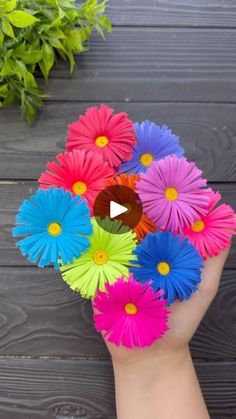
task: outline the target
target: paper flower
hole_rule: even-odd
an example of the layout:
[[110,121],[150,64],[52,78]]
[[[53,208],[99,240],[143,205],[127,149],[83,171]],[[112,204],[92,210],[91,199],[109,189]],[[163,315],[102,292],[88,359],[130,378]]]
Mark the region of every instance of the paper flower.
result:
[[232,235],[235,234],[236,222],[235,214],[233,210],[229,205],[223,204],[215,208],[221,197],[220,193],[211,191],[210,196],[210,201],[207,215],[201,217],[191,225],[191,227],[183,230],[183,235],[189,238],[190,242],[194,245],[202,257],[205,259],[209,256],[215,256],[220,254],[225,249],[230,246]]
[[128,281],[121,277],[112,285],[107,283],[105,292],[99,290],[92,304],[95,307],[94,320],[97,331],[102,331],[104,336],[108,341],[113,343],[118,346],[123,345],[129,348],[136,347],[142,348],[149,346],[156,340],[163,336],[168,329],[168,311],[166,308],[166,301],[160,298],[162,291],[155,293],[148,283],[144,285],[133,280],[131,275]]
[[133,147],[135,143],[135,133],[133,123],[124,112],[116,114],[113,114],[114,110],[103,104],[99,107],[91,107],[87,109],[84,115],[80,116],[78,120],[70,124],[69,127],[67,142],[66,146],[67,150],[80,149],[92,150],[97,152],[102,155],[103,159],[108,162],[111,167],[118,167],[122,161],[130,158]]
[[193,245],[189,243],[188,239],[183,239],[180,235],[176,235],[170,232],[158,232],[148,234],[137,247],[134,252],[138,259],[135,266],[131,266],[130,270],[133,274],[135,280],[145,283],[151,280],[154,291],[164,289],[164,296],[170,305],[176,299],[183,300],[188,299],[193,292],[197,290],[197,286],[201,280],[201,273],[200,271],[203,266],[202,259]]
[[[88,250],[71,264],[63,265],[61,268],[63,278],[73,290],[80,292],[83,297],[88,298],[93,297],[98,289],[105,290],[105,282],[113,283],[120,275],[128,276],[128,267],[132,260],[136,259],[132,252],[136,246],[134,233],[124,228],[118,220],[112,221],[108,219],[101,220],[100,225],[93,218],[93,235],[89,237],[90,245]],[[100,226],[105,225],[105,230]],[[107,231],[109,227],[110,231]]]
[[209,189],[204,188],[206,185],[206,179],[201,178],[202,171],[198,169],[194,163],[190,163],[184,158],[178,158],[175,156],[169,156],[152,164],[146,173],[140,175],[141,179],[137,183],[136,189],[144,205],[144,209],[151,220],[162,230],[170,230],[174,232],[178,232],[184,228],[190,226],[194,221],[198,220],[200,215],[206,215],[209,202]]
[[166,125],[160,126],[157,125],[153,122],[146,120],[140,124],[136,122],[134,125],[137,137],[137,143],[134,147],[131,159],[122,163],[119,172],[136,173],[145,172],[152,163],[152,162],[173,154],[179,157],[184,156],[184,151],[179,144],[179,139]]
[[91,151],[87,152],[84,150],[74,150],[71,152],[59,153],[57,156],[58,163],[53,161],[47,164],[47,170],[41,174],[39,180],[41,188],[47,188],[51,186],[58,187],[63,187],[66,191],[71,191],[73,195],[79,195],[86,199],[89,205],[90,209],[92,209],[94,201],[97,195],[105,186],[107,179],[115,173],[108,165],[107,162],[104,162],[101,156]]
[[89,246],[89,242],[86,236],[92,233],[92,229],[91,222],[89,218],[89,210],[87,204],[78,197],[73,198],[70,193],[58,188],[51,188],[48,190],[39,190],[27,200],[23,202],[16,217],[16,222],[17,226],[13,228],[13,236],[27,236],[17,242],[22,254],[27,255],[30,262],[38,262],[38,267],[43,267],[52,263],[55,267],[59,267],[58,262],[59,257],[65,263],[71,263],[74,257],[79,257],[82,252]]
[[[119,202],[119,196],[115,197],[114,195],[112,198],[114,201],[124,205],[129,202],[129,198],[131,197],[131,193],[129,193],[129,190],[135,190],[135,185],[140,176],[136,175],[131,175],[122,174],[111,178],[107,181],[107,185],[118,185],[127,187],[128,189],[124,190],[122,197],[123,202]],[[156,231],[156,226],[147,216],[143,211],[139,223],[134,227],[134,231],[138,239],[139,240],[145,237],[148,232]],[[135,213],[133,216],[132,211],[135,212],[137,207],[137,202],[132,202],[130,210],[128,216],[134,219],[136,218]],[[127,199],[125,199],[124,194],[127,190]],[[114,189],[114,194],[116,191]],[[132,199],[134,196],[132,194]]]

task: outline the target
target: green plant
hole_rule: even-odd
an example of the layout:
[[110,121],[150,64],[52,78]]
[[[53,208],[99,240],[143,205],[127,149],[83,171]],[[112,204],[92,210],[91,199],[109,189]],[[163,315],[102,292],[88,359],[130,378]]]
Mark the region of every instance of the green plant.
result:
[[35,77],[39,70],[45,79],[48,79],[50,72],[58,57],[70,61],[70,69],[72,72],[75,65],[74,54],[88,50],[91,32],[95,29],[104,38],[104,30],[111,31],[111,25],[109,19],[104,15],[106,0],[100,3],[96,0],[88,0],[77,7],[74,0],[0,0],[0,107],[5,107],[16,102],[20,104],[22,114],[31,125],[35,120],[37,109],[43,105],[43,99],[48,96],[39,86]]

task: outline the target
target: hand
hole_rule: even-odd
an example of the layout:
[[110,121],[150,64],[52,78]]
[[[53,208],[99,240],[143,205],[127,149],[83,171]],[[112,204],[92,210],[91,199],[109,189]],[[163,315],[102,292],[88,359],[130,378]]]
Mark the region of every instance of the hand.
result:
[[123,363],[129,363],[138,362],[144,358],[150,358],[170,354],[187,346],[199,325],[209,306],[216,294],[218,289],[223,267],[229,252],[229,248],[218,256],[209,258],[204,262],[205,266],[202,272],[202,280],[199,286],[199,290],[192,295],[189,300],[181,302],[177,301],[170,306],[169,325],[170,329],[163,337],[148,348],[131,350],[124,347],[118,347],[106,341],[107,346],[114,362]]
[[229,250],[226,250],[218,256],[210,258],[205,261],[205,266],[202,272],[202,279],[197,292],[192,295],[190,299],[182,302],[177,301],[170,306],[169,330],[163,337],[148,348],[140,349],[128,349],[124,347],[118,347],[105,341],[112,357],[115,381],[117,415],[118,419],[197,419],[209,419],[209,415],[202,395],[194,369],[188,346],[189,342],[206,312],[218,289],[221,275]]

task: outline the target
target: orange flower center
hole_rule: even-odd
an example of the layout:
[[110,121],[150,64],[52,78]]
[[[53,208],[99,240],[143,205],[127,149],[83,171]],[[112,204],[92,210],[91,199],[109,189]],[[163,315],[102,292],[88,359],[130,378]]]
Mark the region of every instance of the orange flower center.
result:
[[132,315],[136,314],[138,310],[136,305],[133,303],[128,303],[126,304],[125,305],[125,312],[128,314]]
[[72,191],[77,195],[83,195],[87,190],[87,186],[84,182],[80,181],[78,181],[74,183],[72,187]]
[[176,189],[172,187],[168,187],[165,191],[165,195],[166,199],[170,201],[174,201],[177,200],[178,196],[178,193]]
[[168,263],[164,261],[163,261],[159,263],[158,262],[157,269],[160,274],[165,276],[166,274],[167,276],[170,271],[170,267]]
[[107,145],[109,141],[107,137],[105,136],[98,136],[95,141],[95,143],[98,147],[103,148]]
[[197,220],[191,227],[192,231],[197,232],[202,232],[200,231],[204,230],[205,226],[205,223],[201,220]]
[[94,252],[93,257],[95,264],[99,265],[103,265],[103,264],[107,263],[108,259],[108,255],[106,251],[102,250],[97,250],[99,251],[95,251],[95,254]]
[[141,155],[140,160],[141,164],[146,167],[150,166],[151,164],[154,160],[154,158],[152,154],[148,153],[145,153]]
[[48,233],[52,236],[59,236],[61,234],[62,230],[62,229],[61,225],[57,222],[53,222],[48,225]]

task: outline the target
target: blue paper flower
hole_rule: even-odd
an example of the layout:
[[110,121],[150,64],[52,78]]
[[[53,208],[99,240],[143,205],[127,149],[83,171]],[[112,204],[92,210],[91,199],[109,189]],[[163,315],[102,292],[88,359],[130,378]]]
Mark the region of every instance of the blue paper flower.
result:
[[71,192],[66,192],[61,188],[51,188],[47,190],[40,189],[27,200],[23,202],[16,217],[16,227],[13,228],[13,236],[27,236],[16,243],[23,255],[28,255],[29,262],[38,262],[38,267],[43,267],[52,263],[54,267],[59,268],[58,259],[61,259],[64,264],[72,262],[75,257],[77,258],[89,247],[89,242],[86,236],[92,234],[92,229],[91,222],[89,218],[89,210],[85,201],[79,196],[73,198]]
[[134,147],[132,156],[129,161],[123,162],[119,171],[121,173],[125,172],[130,173],[138,173],[146,171],[153,161],[161,159],[169,155],[175,155],[179,157],[184,156],[184,149],[179,146],[179,138],[165,125],[160,127],[153,122],[146,120],[140,124],[136,122],[134,125],[137,138],[137,143]]
[[183,239],[181,235],[175,235],[170,232],[158,232],[156,233],[149,233],[146,237],[134,251],[138,258],[137,265],[130,268],[130,271],[133,272],[135,280],[145,283],[152,279],[152,286],[155,291],[162,289],[164,290],[164,296],[170,305],[176,299],[183,300],[188,299],[193,292],[197,290],[197,286],[201,279],[201,269],[203,265],[202,259],[193,245],[189,243],[188,239]]

